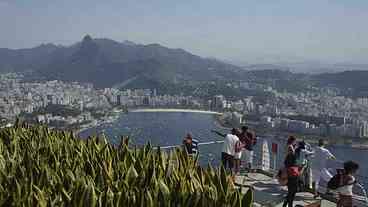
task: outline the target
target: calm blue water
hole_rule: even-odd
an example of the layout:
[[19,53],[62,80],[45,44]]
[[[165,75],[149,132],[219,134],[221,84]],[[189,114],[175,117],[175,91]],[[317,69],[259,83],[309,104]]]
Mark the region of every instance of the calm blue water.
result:
[[[101,134],[103,131],[109,138],[111,143],[115,144],[119,144],[121,135],[129,135],[131,138],[131,142],[136,145],[142,145],[150,141],[153,146],[157,146],[180,145],[184,137],[187,133],[191,133],[193,137],[197,139],[201,142],[220,140],[222,138],[209,131],[218,128],[214,119],[214,115],[197,113],[190,113],[172,112],[168,113],[158,112],[151,112],[149,113],[132,113],[124,114],[115,122],[111,124],[101,126],[84,131],[80,134],[83,138],[92,135]],[[202,164],[209,162],[215,165],[219,163],[222,145],[218,145],[202,146],[200,149],[201,153],[200,160]]]
[[[183,137],[189,132],[196,138],[203,142],[218,140],[223,139],[209,131],[213,129],[225,132],[216,122],[213,115],[196,113],[190,113],[172,112],[168,113],[158,112],[151,112],[149,113],[134,113],[122,114],[120,118],[115,122],[111,124],[104,125],[84,131],[79,136],[86,137],[90,135],[101,134],[103,131],[109,138],[111,143],[115,144],[119,144],[121,135],[129,135],[133,144],[140,146],[150,141],[153,146],[158,146],[177,145],[181,144]],[[368,164],[366,164],[368,159],[368,150],[353,149],[349,147],[334,147],[329,149],[341,160],[355,160],[360,164],[361,168],[359,174],[368,177]],[[209,162],[214,165],[219,164],[221,153],[221,144],[200,146],[200,160],[203,165]],[[275,142],[279,143],[279,147],[285,144],[271,139],[268,144]],[[331,167],[341,167],[334,163],[330,163]],[[368,184],[368,179],[361,178],[364,182]],[[260,149],[261,144],[258,144],[256,148]],[[260,139],[259,143],[263,142]]]
[[85,131],[80,134],[83,137],[93,134],[99,134],[103,132],[108,136],[113,144],[118,144],[120,140],[120,135],[129,135],[133,143],[137,145],[142,145],[150,141],[155,146],[176,145],[181,143],[184,136],[189,132],[196,138],[203,142],[217,138],[219,138],[209,131],[216,128],[215,122],[213,115],[196,113],[172,112],[167,113],[159,112],[149,112],[143,113],[132,113],[124,114],[114,123],[93,128]]

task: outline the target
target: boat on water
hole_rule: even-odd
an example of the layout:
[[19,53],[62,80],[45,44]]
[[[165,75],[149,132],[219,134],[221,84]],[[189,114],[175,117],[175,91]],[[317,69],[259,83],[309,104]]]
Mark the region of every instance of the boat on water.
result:
[[357,149],[368,150],[368,143],[363,143],[365,144],[359,143],[352,143],[350,146],[353,148]]
[[330,146],[337,147],[346,148],[346,147],[355,149],[364,150],[368,150],[368,143],[355,142],[352,142],[348,143],[334,143],[330,144]]

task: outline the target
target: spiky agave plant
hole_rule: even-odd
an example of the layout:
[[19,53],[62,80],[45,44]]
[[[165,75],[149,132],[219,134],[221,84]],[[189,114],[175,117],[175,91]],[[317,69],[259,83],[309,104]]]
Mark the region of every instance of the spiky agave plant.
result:
[[150,207],[163,206],[251,206],[253,195],[250,190],[244,195],[232,185],[232,180],[223,168],[202,168],[197,165],[197,161],[188,157],[186,153],[178,149],[169,153],[154,149],[148,144],[141,148],[129,148],[126,142],[117,147],[112,146],[104,139],[92,137],[87,140],[76,139],[72,133],[51,130],[44,126],[32,126],[17,124],[13,127],[0,130],[0,206],[123,206],[145,206]]

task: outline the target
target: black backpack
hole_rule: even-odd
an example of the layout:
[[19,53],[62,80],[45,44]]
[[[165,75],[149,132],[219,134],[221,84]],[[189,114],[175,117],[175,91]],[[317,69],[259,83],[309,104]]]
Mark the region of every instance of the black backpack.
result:
[[337,169],[337,174],[335,175],[328,181],[327,186],[328,189],[335,190],[338,188],[343,186],[347,184],[344,183],[344,179],[345,173],[343,169]]
[[289,153],[286,157],[284,161],[284,164],[286,168],[293,166],[296,166],[296,155],[293,153]]
[[341,187],[341,184],[342,174],[337,174],[335,175],[328,181],[327,186],[328,189],[336,190],[337,188]]

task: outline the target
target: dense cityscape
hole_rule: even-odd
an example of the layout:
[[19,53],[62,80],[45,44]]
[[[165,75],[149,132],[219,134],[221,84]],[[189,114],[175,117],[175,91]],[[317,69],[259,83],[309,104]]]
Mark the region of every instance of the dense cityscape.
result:
[[226,98],[225,94],[219,94],[209,98],[192,96],[160,94],[156,89],[125,89],[121,90],[113,88],[96,89],[92,84],[74,82],[52,81],[24,81],[23,74],[9,73],[0,76],[0,114],[2,126],[10,125],[17,117],[22,118],[30,122],[46,123],[51,126],[59,128],[76,129],[80,130],[106,122],[112,122],[121,112],[125,112],[135,108],[178,108],[195,109],[215,111],[223,113],[221,120],[229,126],[236,126],[251,120],[256,122],[258,126],[271,131],[286,131],[299,134],[323,136],[361,138],[368,137],[368,126],[367,122],[368,116],[368,98],[353,99],[348,97],[338,96],[337,89],[331,88],[316,89],[312,92],[298,93],[280,92],[267,85],[258,85],[254,87],[251,83],[245,82],[235,85],[228,84],[232,87],[240,87],[249,90],[261,90],[272,94],[263,101],[255,96]]
[[43,1],[0,0],[0,206],[74,206],[103,207],[107,206],[154,207],[368,207],[368,65],[368,27],[364,27],[368,18],[368,1],[179,1],[134,1],[128,0],[110,1],[88,0]]

